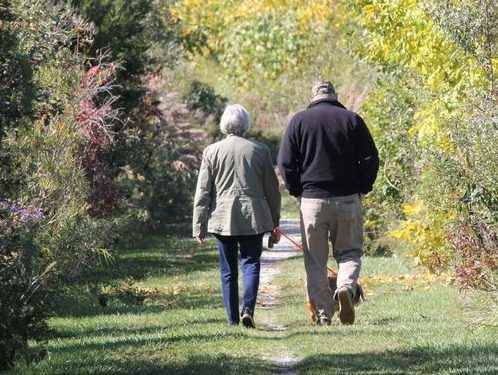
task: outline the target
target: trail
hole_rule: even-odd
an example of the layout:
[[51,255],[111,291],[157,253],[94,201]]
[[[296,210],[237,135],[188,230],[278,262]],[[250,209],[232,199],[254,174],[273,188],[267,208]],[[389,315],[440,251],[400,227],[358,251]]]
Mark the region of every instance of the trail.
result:
[[[282,236],[281,241],[272,248],[265,250],[262,255],[261,260],[260,289],[258,299],[258,309],[273,310],[280,302],[280,291],[273,281],[275,276],[280,273],[279,264],[282,261],[300,254],[289,240]],[[274,353],[268,358],[275,366],[273,373],[277,374],[296,375],[297,373],[294,369],[295,365],[299,362],[299,358],[295,357],[291,352],[281,349],[278,353]],[[274,333],[276,337],[283,336],[288,328],[273,318],[273,314],[263,314],[265,315],[259,324],[266,330]],[[301,240],[299,221],[295,220],[282,220],[280,226],[291,238],[299,243]]]

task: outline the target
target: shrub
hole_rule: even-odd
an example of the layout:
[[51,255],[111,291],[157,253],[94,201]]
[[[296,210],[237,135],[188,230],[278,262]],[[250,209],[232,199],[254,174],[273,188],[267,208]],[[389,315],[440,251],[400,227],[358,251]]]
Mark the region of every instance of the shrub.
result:
[[[489,254],[496,250],[498,199],[497,183],[496,124],[496,78],[493,72],[496,68],[498,24],[498,11],[493,1],[446,2],[410,1],[389,2],[384,0],[343,3],[352,10],[354,20],[358,22],[356,45],[358,53],[379,66],[383,74],[394,74],[396,87],[401,88],[387,106],[400,112],[394,119],[404,118],[401,132],[395,127],[393,132],[377,132],[382,155],[384,146],[392,146],[389,154],[397,158],[408,150],[413,149],[397,168],[401,187],[397,200],[404,209],[392,220],[374,207],[379,216],[392,225],[399,220],[399,226],[389,232],[397,238],[407,240],[418,259],[432,270],[454,266],[460,282],[465,286],[489,288],[496,280],[491,275],[497,272],[496,261]],[[367,102],[384,103],[386,91],[379,88],[372,92]],[[367,103],[366,112],[372,123],[384,116]],[[409,106],[402,99],[407,91],[404,87],[415,94]],[[389,143],[393,133],[405,137]],[[389,177],[390,173],[383,170],[380,177]],[[385,185],[382,180],[376,189]]]
[[46,321],[49,311],[47,305],[49,296],[46,286],[47,280],[54,263],[44,266],[40,259],[39,248],[34,244],[33,237],[37,225],[44,217],[40,208],[26,206],[24,207],[4,199],[0,201],[0,348],[0,371],[12,367],[16,358],[23,357],[29,361],[28,340],[42,337],[47,329]]
[[111,91],[119,97],[114,104],[123,110],[123,121],[114,121],[109,117],[114,133],[114,143],[106,147],[87,146],[89,156],[84,163],[94,165],[86,170],[92,180],[91,195],[92,215],[102,218],[111,212],[115,223],[123,228],[116,228],[119,237],[126,241],[136,236],[140,231],[155,230],[167,230],[169,223],[184,220],[189,216],[193,173],[198,159],[199,139],[190,139],[185,124],[178,124],[177,110],[180,103],[170,101],[169,96],[160,91],[164,82],[163,68],[176,64],[180,55],[178,30],[169,13],[170,2],[160,2],[145,0],[128,1],[92,0],[69,0],[95,27],[94,40],[86,49],[88,55],[95,55],[106,49],[109,60],[118,62],[120,66],[115,72],[115,84]]
[[205,117],[204,126],[208,133],[211,140],[216,140],[222,137],[219,127],[219,121],[228,102],[228,99],[217,94],[213,88],[208,85],[197,80],[193,80],[190,84],[188,91],[185,95],[184,98],[187,108],[191,111],[200,111],[200,116]]
[[192,130],[193,124],[203,124],[207,116],[201,111],[203,120],[196,119],[176,93],[162,94],[164,77],[159,75],[148,78],[147,100],[144,104],[144,122],[140,128],[130,129],[129,135],[116,151],[116,155],[126,152],[120,161],[127,161],[127,164],[122,166],[116,180],[123,192],[125,203],[122,212],[123,218],[126,223],[142,230],[167,231],[171,225],[187,221],[191,214],[191,203],[195,181],[195,171],[200,162],[201,148],[205,141],[205,130]]
[[47,301],[51,286],[57,284],[48,281],[49,274],[63,281],[78,276],[102,257],[109,255],[104,249],[109,240],[110,220],[94,218],[106,207],[108,200],[100,198],[101,185],[107,166],[101,156],[113,139],[108,124],[116,118],[116,112],[113,108],[114,98],[110,93],[114,71],[114,65],[102,63],[102,59],[91,59],[80,52],[93,38],[93,27],[67,7],[50,2],[46,3],[23,0],[13,0],[8,2],[2,1],[0,11],[2,24],[1,39],[7,43],[0,51],[2,106],[0,156],[2,163],[0,167],[2,195],[0,225],[1,260],[0,264],[1,332],[0,352],[7,354],[2,366],[11,366],[19,353],[27,353],[28,339],[40,339],[46,328],[45,320],[50,311]]

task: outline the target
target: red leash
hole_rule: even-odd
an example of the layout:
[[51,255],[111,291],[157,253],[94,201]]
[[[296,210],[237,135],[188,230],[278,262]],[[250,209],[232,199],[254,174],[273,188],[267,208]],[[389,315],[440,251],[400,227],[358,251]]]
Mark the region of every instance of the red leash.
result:
[[279,227],[276,227],[275,230],[278,233],[282,236],[284,237],[292,243],[296,248],[302,252],[304,252],[304,250],[301,244],[298,243],[287,234]]
[[[292,237],[283,231],[280,227],[276,227],[274,230],[282,236],[284,237],[292,243],[296,248],[302,252],[304,252],[303,246],[293,239],[292,238]],[[329,271],[335,273],[333,274],[337,274],[337,273],[333,268],[329,267],[326,267],[330,270]]]

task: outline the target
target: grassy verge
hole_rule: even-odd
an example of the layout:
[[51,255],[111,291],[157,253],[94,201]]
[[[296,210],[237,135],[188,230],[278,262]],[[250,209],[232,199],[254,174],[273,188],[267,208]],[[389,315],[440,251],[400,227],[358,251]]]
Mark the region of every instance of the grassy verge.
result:
[[287,348],[302,360],[297,367],[299,374],[453,374],[457,373],[480,374],[498,374],[498,325],[494,324],[480,324],[470,318],[468,310],[454,288],[446,286],[440,279],[418,280],[426,278],[426,273],[413,271],[401,258],[370,257],[365,259],[363,273],[368,295],[368,301],[360,306],[357,313],[357,323],[353,326],[341,326],[336,317],[331,327],[308,327],[304,309],[302,287],[303,271],[297,278],[295,269],[302,269],[301,259],[290,260],[281,265],[282,272],[275,280],[282,286],[284,303],[278,310],[279,320],[287,322],[288,330],[286,334]]
[[[202,248],[190,241],[178,241],[156,238],[142,248],[122,251],[113,267],[96,273],[85,282],[69,287],[55,318],[51,319],[50,324],[54,332],[45,344],[49,354],[45,359],[28,367],[20,366],[11,373],[20,374],[190,374],[238,373],[255,374],[266,373],[272,365],[263,357],[271,348],[270,333],[263,330],[253,331],[228,327],[225,322],[219,287],[218,260],[212,242]],[[107,293],[105,308],[98,303],[98,293]],[[140,295],[149,296],[143,301],[139,300]]]
[[[480,309],[466,307],[454,288],[446,286],[442,279],[431,279],[399,258],[365,258],[363,278],[369,300],[358,309],[357,323],[353,326],[342,326],[335,320],[332,327],[310,327],[304,309],[303,286],[304,272],[301,258],[283,261],[274,281],[279,287],[280,295],[274,308],[257,310],[258,330],[227,327],[220,294],[217,256],[212,243],[200,247],[190,241],[155,238],[141,248],[121,251],[114,266],[95,273],[84,282],[69,287],[55,318],[50,321],[53,333],[44,344],[48,349],[48,355],[41,361],[28,367],[19,365],[11,374],[266,374],[280,371],[274,362],[281,357],[298,357],[301,361],[295,368],[301,374],[420,374],[441,373],[498,374],[498,329],[495,321],[475,318]],[[99,293],[105,293],[107,307],[98,303]],[[285,330],[276,332],[268,323],[284,326]]]

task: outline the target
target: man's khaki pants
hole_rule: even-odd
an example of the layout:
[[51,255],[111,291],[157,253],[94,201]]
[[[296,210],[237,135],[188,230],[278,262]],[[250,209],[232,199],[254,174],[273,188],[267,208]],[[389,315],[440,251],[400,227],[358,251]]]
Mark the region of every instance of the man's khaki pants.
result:
[[357,194],[353,195],[322,199],[308,198],[301,198],[300,206],[301,216],[301,226],[303,242],[305,267],[307,275],[307,290],[309,299],[315,304],[319,316],[325,314],[328,318],[334,314],[334,305],[327,277],[327,264],[329,253],[329,239],[332,245],[334,257],[338,264],[337,291],[341,288],[348,288],[351,292],[355,291],[360,272],[363,243],[363,230],[362,207],[360,196]]

